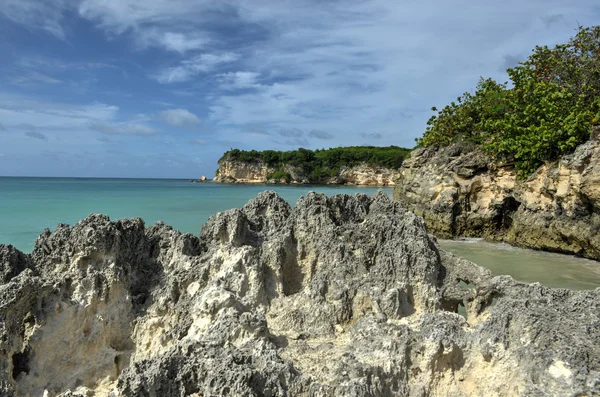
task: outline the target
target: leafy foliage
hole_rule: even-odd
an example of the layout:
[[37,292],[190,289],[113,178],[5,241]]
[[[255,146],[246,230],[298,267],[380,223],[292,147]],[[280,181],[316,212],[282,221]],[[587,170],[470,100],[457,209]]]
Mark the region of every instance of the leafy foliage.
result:
[[571,152],[580,144],[589,139],[593,126],[598,124],[600,119],[600,26],[586,28],[580,27],[578,33],[567,43],[550,48],[546,46],[537,46],[525,62],[507,70],[511,83],[498,83],[491,79],[480,79],[474,94],[466,93],[439,111],[431,109],[438,113],[429,119],[424,136],[417,140],[417,144],[423,146],[435,145],[444,146],[459,140],[466,140],[482,144],[483,148],[494,157],[514,162],[521,177],[529,175],[545,161],[554,160],[563,154]]
[[271,174],[266,179],[280,179],[291,180],[291,175],[283,170],[284,166],[292,166],[298,168],[310,181],[318,181],[335,176],[339,172],[341,167],[350,167],[363,163],[395,169],[399,168],[411,149],[394,146],[386,147],[361,146],[357,147],[345,147],[311,150],[301,148],[291,151],[276,151],[272,150],[258,151],[254,150],[248,151],[233,149],[225,153],[222,159],[230,161],[237,161],[255,163],[263,163],[270,167],[278,170]]
[[283,179],[285,182],[289,184],[291,182],[292,178],[291,174],[289,172],[281,171],[281,170],[270,174],[265,178],[268,180],[273,180],[271,179],[279,180]]

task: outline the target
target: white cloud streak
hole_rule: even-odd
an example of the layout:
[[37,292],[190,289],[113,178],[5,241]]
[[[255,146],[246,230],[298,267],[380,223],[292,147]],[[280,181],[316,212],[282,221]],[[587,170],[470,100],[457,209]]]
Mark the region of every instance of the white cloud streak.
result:
[[118,135],[141,136],[154,136],[158,134],[158,132],[152,128],[143,124],[131,123],[105,124],[91,124],[90,129],[97,131],[103,134],[110,135]]
[[3,0],[0,4],[0,15],[16,23],[26,26],[31,29],[42,29],[63,40],[66,34],[63,24],[63,14],[69,6],[68,0]]
[[262,87],[258,82],[258,80],[260,73],[245,71],[239,71],[233,72],[224,73],[217,75],[217,80],[221,89],[228,90],[234,90],[232,91],[243,89],[259,88]]
[[208,53],[199,55],[181,62],[177,65],[164,70],[155,76],[156,80],[161,83],[178,83],[187,81],[198,75],[212,71],[221,65],[233,62],[239,59],[239,55],[229,52],[223,53]]
[[93,122],[113,120],[120,109],[115,106],[99,103],[95,103],[84,105],[63,104],[54,102],[47,102],[29,99],[25,97],[15,96],[0,95],[0,118],[6,128],[18,127],[24,125],[28,125],[36,128],[45,129],[66,129],[83,128]]
[[201,121],[196,115],[185,109],[170,109],[163,111],[159,112],[159,117],[165,122],[170,125],[177,127],[192,127],[200,124]]

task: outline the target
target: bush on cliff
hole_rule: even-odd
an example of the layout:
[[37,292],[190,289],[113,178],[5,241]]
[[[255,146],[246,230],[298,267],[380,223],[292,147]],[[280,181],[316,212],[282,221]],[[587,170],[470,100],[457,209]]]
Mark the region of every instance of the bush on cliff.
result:
[[305,176],[312,181],[320,181],[336,175],[342,167],[351,167],[363,163],[395,169],[399,168],[411,149],[394,146],[386,147],[361,146],[359,147],[344,147],[325,149],[318,149],[314,151],[302,148],[291,151],[276,151],[272,150],[258,151],[245,151],[237,149],[233,149],[225,153],[221,160],[257,163],[263,163],[270,167],[278,170],[269,176],[273,179],[280,179],[284,177],[283,166],[288,165],[301,169]]
[[429,119],[424,136],[417,140],[418,145],[424,146],[435,145],[444,146],[458,140],[472,141],[481,144],[492,157],[514,162],[521,177],[526,177],[534,171],[545,161],[553,160],[566,153],[572,152],[577,146],[590,138],[592,127],[600,123],[600,26],[586,28],[580,27],[578,33],[567,43],[550,48],[546,46],[537,46],[525,62],[507,70],[511,83],[498,83],[491,79],[480,79],[473,95],[467,92],[439,111],[432,107],[437,114]]
[[280,170],[267,175],[266,178],[268,180],[281,180],[283,179],[287,184],[291,183],[292,179],[291,173],[283,171]]

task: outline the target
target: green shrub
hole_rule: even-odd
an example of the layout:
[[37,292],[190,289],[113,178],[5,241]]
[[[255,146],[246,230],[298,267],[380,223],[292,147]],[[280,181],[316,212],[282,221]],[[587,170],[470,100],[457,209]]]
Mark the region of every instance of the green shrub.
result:
[[267,175],[267,180],[273,180],[273,179],[277,180],[281,180],[283,179],[287,184],[291,183],[292,178],[290,173],[283,171],[280,170]]
[[550,48],[537,46],[527,60],[507,70],[511,83],[500,84],[491,79],[480,79],[474,94],[466,93],[439,111],[428,121],[426,130],[422,138],[417,139],[417,144],[423,146],[435,145],[444,146],[461,139],[479,143],[493,157],[514,162],[520,177],[527,177],[544,162],[554,160],[563,154],[571,152],[580,144],[589,139],[593,125],[597,125],[600,118],[600,26],[588,28],[580,27],[578,33],[567,43]]

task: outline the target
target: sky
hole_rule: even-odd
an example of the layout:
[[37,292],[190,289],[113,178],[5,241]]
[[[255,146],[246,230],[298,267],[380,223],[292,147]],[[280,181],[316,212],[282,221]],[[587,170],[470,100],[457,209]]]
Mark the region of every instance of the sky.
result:
[[138,177],[189,178],[214,175],[220,155],[231,148],[291,150],[300,147],[312,149],[355,145],[414,146],[414,139],[422,135],[433,106],[441,107],[475,86],[480,76],[507,81],[506,69],[525,59],[535,45],[552,45],[567,41],[579,25],[590,26],[600,21],[600,3],[596,0],[434,0],[221,0],[0,0],[0,176]]

